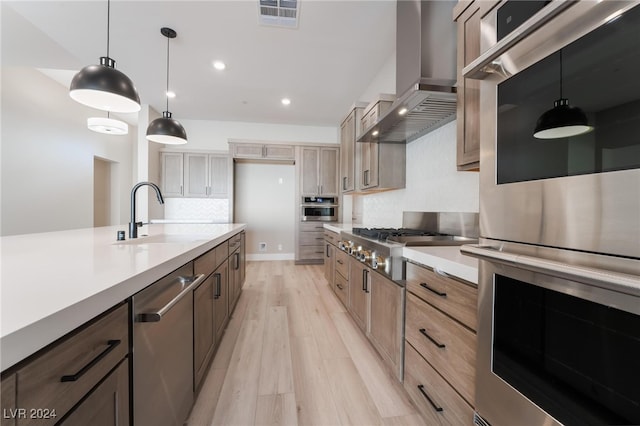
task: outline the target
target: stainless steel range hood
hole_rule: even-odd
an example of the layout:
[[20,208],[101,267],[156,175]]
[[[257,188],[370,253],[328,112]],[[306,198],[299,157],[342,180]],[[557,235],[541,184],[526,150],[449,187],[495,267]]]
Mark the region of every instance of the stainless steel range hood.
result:
[[456,115],[456,53],[457,45],[456,28],[453,19],[453,7],[457,4],[455,0],[422,1],[418,0],[397,0],[396,61],[396,93],[400,95],[386,114],[373,125],[362,133],[357,142],[402,143],[409,142],[455,119]]

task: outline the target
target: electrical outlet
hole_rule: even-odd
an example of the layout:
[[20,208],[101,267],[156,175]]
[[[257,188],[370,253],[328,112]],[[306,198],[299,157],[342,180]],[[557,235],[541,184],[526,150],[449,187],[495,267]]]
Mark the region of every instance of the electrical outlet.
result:
[[267,243],[265,242],[259,242],[258,246],[258,250],[261,251],[266,251],[267,247]]
[[279,250],[277,251],[282,251],[282,244],[278,244],[277,249]]

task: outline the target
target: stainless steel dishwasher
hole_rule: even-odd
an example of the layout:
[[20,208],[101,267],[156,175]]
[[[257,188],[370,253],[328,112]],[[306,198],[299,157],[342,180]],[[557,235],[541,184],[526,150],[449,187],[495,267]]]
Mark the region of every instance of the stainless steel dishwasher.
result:
[[202,274],[193,277],[193,263],[191,262],[163,278],[133,296],[134,321],[133,330],[133,366],[134,424],[140,426],[183,425],[194,402],[193,375],[193,291],[206,277]]

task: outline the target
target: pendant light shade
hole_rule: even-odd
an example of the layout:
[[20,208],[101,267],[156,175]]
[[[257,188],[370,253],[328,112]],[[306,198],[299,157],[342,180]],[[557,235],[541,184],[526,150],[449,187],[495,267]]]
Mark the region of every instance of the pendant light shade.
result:
[[147,129],[146,136],[147,140],[154,142],[166,144],[187,144],[187,136],[184,127],[176,120],[172,118],[172,114],[169,111],[169,61],[169,41],[178,35],[172,28],[162,27],[161,34],[167,38],[167,72],[166,109],[163,113],[163,117],[153,120],[149,125]]
[[84,105],[101,110],[126,113],[135,112],[141,110],[139,95],[132,81],[123,73],[115,68],[115,61],[109,57],[109,25],[110,3],[108,0],[107,27],[107,56],[100,58],[100,64],[86,66],[75,75],[71,81],[69,94],[72,99]]
[[163,111],[163,118],[157,118],[150,123],[147,129],[147,139],[154,142],[166,144],[183,144],[187,143],[187,137],[186,132],[182,125],[176,120],[171,117],[171,113],[168,111]]
[[562,61],[562,50],[560,50],[560,98],[555,101],[553,108],[543,113],[538,119],[535,127],[533,137],[540,139],[554,139],[575,136],[589,132],[593,130],[593,126],[589,125],[587,116],[580,108],[569,105],[569,100],[562,97],[562,84],[563,80]]
[[123,135],[128,134],[128,124],[122,121],[110,118],[100,117],[91,117],[87,119],[87,125],[90,130],[100,133],[114,135]]

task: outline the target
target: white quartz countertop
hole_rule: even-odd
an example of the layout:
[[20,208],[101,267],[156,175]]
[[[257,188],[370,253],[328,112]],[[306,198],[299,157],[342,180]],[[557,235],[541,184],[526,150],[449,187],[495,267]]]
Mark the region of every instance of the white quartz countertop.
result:
[[324,228],[334,232],[339,233],[342,231],[351,231],[353,225],[351,224],[335,223],[324,223]]
[[11,366],[176,269],[246,228],[246,224],[153,224],[139,229],[140,239],[117,241],[117,231],[127,229],[126,225],[1,237],[0,337],[1,371]]
[[403,257],[411,261],[421,264],[467,281],[476,285],[478,284],[478,259],[463,255],[460,251],[460,246],[428,246],[424,247],[403,247]]

